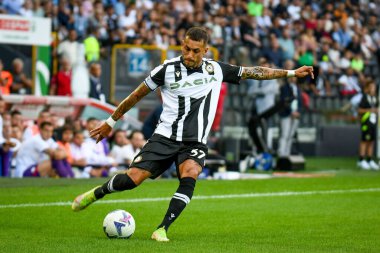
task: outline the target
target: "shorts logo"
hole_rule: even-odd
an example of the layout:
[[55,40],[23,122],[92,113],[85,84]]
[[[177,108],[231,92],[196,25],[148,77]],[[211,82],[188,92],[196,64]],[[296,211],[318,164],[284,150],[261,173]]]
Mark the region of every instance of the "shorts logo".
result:
[[141,161],[142,160],[142,156],[141,155],[137,157],[134,159],[134,162],[137,163]]

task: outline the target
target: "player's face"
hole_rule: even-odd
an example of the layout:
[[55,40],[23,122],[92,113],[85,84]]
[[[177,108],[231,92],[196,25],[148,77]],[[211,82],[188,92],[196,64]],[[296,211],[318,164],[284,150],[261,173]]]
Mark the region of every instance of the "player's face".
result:
[[182,51],[183,61],[186,67],[191,68],[196,68],[200,66],[202,62],[202,59],[207,52],[208,50],[207,44],[204,43],[204,41],[196,41],[192,40],[187,37],[182,41]]

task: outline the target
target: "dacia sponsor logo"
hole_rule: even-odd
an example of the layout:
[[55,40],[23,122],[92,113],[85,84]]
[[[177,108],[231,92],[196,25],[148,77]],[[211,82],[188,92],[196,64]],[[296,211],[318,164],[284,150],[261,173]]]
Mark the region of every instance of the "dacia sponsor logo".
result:
[[204,78],[196,79],[191,82],[185,81],[186,82],[181,82],[171,83],[170,85],[170,89],[173,90],[180,88],[184,88],[201,85],[207,84],[218,80],[213,76],[210,78]]

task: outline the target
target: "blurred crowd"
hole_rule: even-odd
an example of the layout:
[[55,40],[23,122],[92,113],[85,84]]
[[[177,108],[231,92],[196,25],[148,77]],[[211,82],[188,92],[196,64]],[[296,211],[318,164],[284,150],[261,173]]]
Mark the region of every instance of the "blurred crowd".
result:
[[[52,56],[62,56],[61,66],[67,74],[69,69],[84,59],[88,62],[99,61],[103,54],[104,58],[112,45],[119,43],[156,45],[163,48],[173,45],[179,45],[186,30],[192,26],[205,26],[211,33],[211,45],[219,49],[222,59],[234,64],[249,65],[256,64],[259,57],[264,57],[278,67],[283,67],[287,60],[293,61],[295,65],[313,65],[316,69],[316,80],[310,80],[312,85],[305,88],[310,95],[337,95],[348,96],[360,92],[363,72],[368,65],[372,65],[380,61],[380,28],[378,16],[380,9],[379,0],[320,1],[312,0],[305,1],[295,0],[257,0],[253,1],[231,0],[178,0],[174,1],[166,0],[59,0],[52,1],[36,0],[3,0],[0,9],[0,13],[15,14],[27,17],[51,17],[53,30],[57,34],[58,40]],[[50,94],[61,95],[56,89],[51,89]],[[57,79],[53,78],[52,83],[55,88]],[[70,95],[70,91],[65,91],[63,95]],[[337,78],[328,78],[333,75]]]
[[142,132],[137,130],[126,131],[119,129],[115,129],[110,137],[96,144],[96,138],[90,137],[89,131],[101,122],[95,118],[90,118],[85,121],[79,120],[74,120],[69,117],[65,119],[60,118],[46,110],[42,110],[35,121],[25,120],[20,111],[14,110],[8,111],[5,101],[0,99],[0,122],[2,127],[0,137],[0,176],[9,177],[54,177],[73,178],[106,177],[112,174],[121,172],[126,169],[145,143],[145,138]]
[[[0,13],[30,17],[48,17],[52,19],[52,28],[58,38],[53,44],[52,57],[59,58],[59,70],[51,79],[49,95],[72,96],[73,69],[77,66],[85,66],[89,73],[88,77],[90,86],[87,95],[101,100],[105,100],[100,81],[101,71],[100,61],[109,55],[110,50],[114,44],[123,43],[139,45],[145,44],[158,46],[164,49],[172,45],[180,45],[187,29],[193,26],[203,26],[209,30],[211,39],[210,44],[219,50],[221,60],[244,66],[261,65],[259,59],[270,67],[287,68],[295,68],[302,65],[312,65],[315,69],[315,80],[292,80],[293,87],[299,86],[302,90],[298,95],[303,104],[308,104],[308,96],[333,96],[350,98],[362,92],[363,85],[370,80],[374,80],[379,87],[378,71],[372,67],[380,64],[380,27],[379,22],[380,0],[371,0],[319,1],[315,0],[257,0],[253,1],[233,0],[79,0],[1,0],[0,5]],[[23,71],[22,59],[14,59],[12,66],[3,66],[0,61],[0,81],[2,94],[17,93],[30,95],[32,82]],[[94,141],[88,135],[88,130],[96,119],[89,119],[84,126],[72,128],[67,135],[54,136],[54,140],[76,149],[76,140],[81,139],[85,143]],[[82,169],[91,167],[91,158],[86,159],[87,164],[80,164],[80,175],[100,176],[111,171],[130,160],[116,156],[102,169]],[[132,137],[128,139],[124,131],[116,131],[113,139],[107,144],[113,147],[132,145]],[[66,158],[69,164],[75,167],[76,151],[72,154],[66,150]],[[105,144],[103,152],[106,161],[110,157]],[[29,127],[22,126],[19,132],[24,134]],[[8,126],[4,116],[4,137]],[[36,124],[40,129],[42,123],[39,119]],[[12,137],[22,142],[23,138]],[[63,136],[71,137],[62,141]],[[57,129],[53,123],[54,134]],[[60,126],[61,131],[66,127]],[[300,110],[297,105],[295,111]],[[11,128],[16,127],[11,123]]]

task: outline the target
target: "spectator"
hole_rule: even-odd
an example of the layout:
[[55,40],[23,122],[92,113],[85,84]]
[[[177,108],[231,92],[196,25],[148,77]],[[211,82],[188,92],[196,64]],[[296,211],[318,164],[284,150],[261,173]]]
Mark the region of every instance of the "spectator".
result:
[[76,30],[72,29],[69,32],[67,39],[58,44],[57,53],[60,58],[65,57],[69,62],[72,67],[74,66],[83,59],[84,59],[84,55],[82,55],[83,50],[79,47],[83,47],[83,45],[77,41],[77,34]]
[[72,71],[69,59],[67,57],[63,56],[60,61],[61,65],[60,69],[53,77],[51,81],[50,90],[50,95],[65,96],[72,96],[71,79],[72,81]]
[[93,61],[90,65],[90,90],[89,97],[97,99],[105,103],[105,96],[103,92],[101,83],[100,82],[100,78],[102,73],[102,69],[100,63],[94,62]]
[[19,58],[17,58],[13,60],[12,64],[13,68],[12,72],[13,78],[13,82],[10,88],[11,92],[12,93],[23,94],[23,95],[32,93],[32,83],[31,79],[27,77],[23,70],[24,65],[23,61]]
[[[74,20],[75,18],[74,24],[74,28],[77,34],[77,37],[79,41],[83,41],[84,37],[85,38],[88,27],[89,26],[88,17],[85,12],[85,8],[82,3],[82,5],[79,8],[79,12],[77,13],[75,13]],[[87,2],[89,1],[84,1]]]
[[3,126],[5,122],[3,118],[3,115],[6,109],[6,103],[0,95],[0,144],[4,142],[5,141],[3,135]]
[[262,16],[264,8],[264,6],[262,2],[262,0],[252,0],[248,2],[247,7],[247,11],[249,15],[257,17]]
[[83,177],[87,178],[90,177],[90,174],[96,174],[95,172],[91,173],[92,168],[88,166],[88,165],[87,161],[91,153],[91,151],[89,147],[84,143],[85,139],[84,132],[81,130],[74,132],[72,142],[70,145],[71,155],[72,159],[71,161],[71,165],[74,171],[78,171],[79,170],[80,175],[75,176],[78,177]]
[[11,176],[11,165],[13,161],[12,158],[14,157],[21,145],[21,143],[19,139],[13,137],[11,124],[9,122],[5,124],[4,123],[3,130],[4,141],[1,145],[0,150],[1,163],[0,164],[0,176],[7,177]]
[[[90,137],[86,137],[85,141],[86,149],[88,150],[87,157],[86,157],[88,165],[91,165],[91,167],[87,168],[86,173],[93,177],[107,177],[111,171],[111,173],[117,170],[117,164],[114,158],[109,155],[109,150],[108,143],[106,139],[100,143],[96,143],[96,139]],[[93,129],[100,123],[98,119],[94,118],[88,118],[86,126],[86,130],[87,134],[92,129]]]
[[17,127],[22,130],[24,130],[25,126],[24,124],[23,117],[20,111],[16,110],[12,110],[14,111],[11,111],[11,126],[13,127]]
[[284,58],[282,49],[279,44],[278,41],[278,39],[274,36],[276,35],[272,35],[270,39],[270,46],[263,49],[262,56],[267,59],[268,59],[268,61],[273,63],[274,65],[278,67],[282,67],[282,65]]
[[290,4],[288,6],[287,11],[289,14],[290,18],[294,21],[296,21],[300,19],[301,17],[302,4],[300,0],[295,0]]
[[24,141],[29,139],[34,136],[39,134],[41,125],[44,122],[50,122],[51,124],[51,115],[48,109],[44,109],[38,114],[38,118],[36,119],[36,123],[29,126],[25,128],[20,128],[24,130],[22,140]]
[[349,44],[351,41],[351,37],[347,30],[348,30],[347,26],[343,27],[337,22],[335,22],[333,27],[333,31],[332,36],[333,40],[338,43],[341,48],[346,48]]
[[73,161],[70,143],[72,142],[73,136],[73,130],[72,126],[68,125],[64,125],[61,130],[61,137],[59,141],[57,141],[58,146],[62,148],[66,152],[67,156],[66,159],[69,164],[72,164]]
[[125,158],[128,164],[130,164],[133,160],[136,155],[140,152],[141,148],[145,145],[146,141],[145,142],[144,136],[141,131],[135,130],[129,135],[130,144],[127,145],[126,150]]
[[252,17],[245,17],[241,26],[241,30],[242,40],[243,44],[249,48],[250,57],[252,61],[254,61],[258,52],[259,48],[261,48],[262,44],[259,35],[257,27],[256,20]]
[[128,167],[130,162],[128,161],[127,156],[127,155],[129,151],[128,144],[130,144],[130,142],[127,137],[125,131],[120,129],[118,129],[114,132],[113,137],[113,146],[111,150],[110,154],[115,160],[115,162],[119,164],[119,169],[124,169]]
[[362,72],[364,69],[364,62],[362,57],[361,54],[356,54],[352,57],[350,66],[354,71],[358,72]]
[[12,74],[8,71],[3,70],[3,63],[1,59],[0,60],[0,95],[5,95],[10,94],[10,88],[13,82],[13,78]]
[[289,28],[284,28],[282,34],[282,38],[281,36],[278,40],[278,42],[283,52],[283,55],[284,61],[293,59],[295,54],[295,45],[293,40],[290,36],[290,33]]
[[47,122],[43,122],[41,125],[41,133],[23,142],[16,157],[16,177],[53,177],[57,176],[64,177],[70,177],[66,167],[60,162],[66,158],[66,154],[63,150],[59,148],[57,143],[51,138],[53,134],[53,127],[51,123]]
[[97,28],[89,27],[89,35],[84,41],[85,50],[85,54],[87,62],[98,61],[100,57],[100,44],[97,37],[99,33],[98,32]]
[[354,70],[350,67],[351,68],[346,69],[345,73],[339,78],[338,82],[341,87],[340,92],[341,95],[344,96],[351,96],[356,94],[361,91],[359,80],[354,74]]
[[34,15],[33,8],[33,4],[32,0],[25,0],[23,4],[23,6],[20,10],[20,15],[27,18],[32,18]]
[[301,89],[296,83],[296,78],[288,78],[286,83],[280,89],[280,99],[284,105],[283,110],[279,114],[281,118],[280,121],[280,126],[281,126],[279,143],[278,152],[278,157],[287,157],[291,155],[293,140],[295,134],[299,124],[299,119],[301,115],[302,101]]
[[374,169],[372,170],[379,170],[378,164],[373,160],[374,142],[376,140],[377,118],[379,111],[379,105],[376,92],[376,85],[373,80],[369,80],[365,84],[363,89],[364,93],[360,102],[358,111],[360,116],[361,122],[361,132],[362,132],[360,145],[358,166],[364,170]]
[[108,5],[106,8],[106,14],[104,17],[107,33],[109,37],[108,45],[113,45],[116,43],[120,42],[124,42],[124,37],[120,29],[119,30],[118,18],[112,5]]
[[[276,96],[279,92],[279,85],[278,80],[249,80],[250,86],[248,94],[253,97],[253,100],[251,112],[251,116],[248,123],[249,134],[252,139],[256,149],[256,153],[270,152],[267,143],[267,136],[268,124],[267,120],[280,110],[282,106],[282,102],[275,103]],[[271,67],[270,62],[264,58],[260,58],[257,65],[264,67]]]

